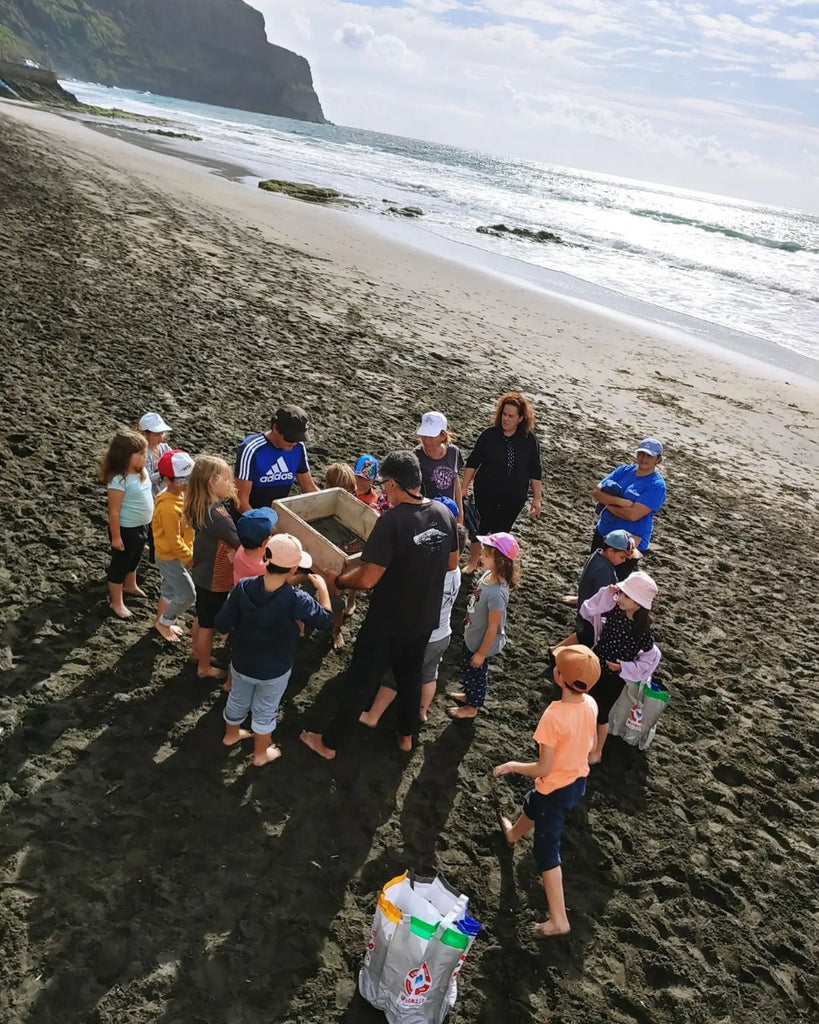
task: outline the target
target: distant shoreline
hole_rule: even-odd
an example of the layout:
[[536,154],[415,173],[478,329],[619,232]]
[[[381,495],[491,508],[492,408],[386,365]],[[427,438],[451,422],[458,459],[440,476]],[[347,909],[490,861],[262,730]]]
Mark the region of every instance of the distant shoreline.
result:
[[[753,335],[632,297],[625,293],[590,282],[571,274],[553,270],[478,246],[452,240],[425,228],[422,220],[406,221],[376,216],[369,211],[347,209],[347,215],[354,216],[370,230],[400,243],[533,290],[609,316],[615,322],[649,330],[674,344],[690,344],[707,353],[710,347],[741,362],[760,363],[786,378],[797,376],[819,382],[819,360]],[[226,179],[255,189],[260,176],[245,165],[225,159],[201,142],[191,144],[100,120],[89,121],[79,118],[96,130],[140,147],[175,156],[203,167]]]

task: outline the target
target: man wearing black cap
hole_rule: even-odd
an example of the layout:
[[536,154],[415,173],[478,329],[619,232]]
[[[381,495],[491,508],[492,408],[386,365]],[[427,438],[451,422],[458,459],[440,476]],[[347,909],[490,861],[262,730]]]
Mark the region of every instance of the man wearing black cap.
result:
[[372,596],[366,617],[357,637],[340,706],[330,726],[322,733],[304,731],[300,738],[321,757],[332,759],[341,740],[370,704],[384,671],[391,667],[397,684],[398,744],[402,750],[409,751],[419,723],[421,672],[429,635],[439,623],[445,573],[458,565],[458,542],[455,517],[441,503],[423,498],[420,463],[413,452],[402,451],[389,454],[381,464],[382,487],[392,507],[380,517],[362,551],[360,565],[330,581],[334,591],[372,589]]
[[272,417],[270,430],[264,433],[256,432],[245,438],[237,448],[235,462],[235,481],[238,493],[238,508],[242,513],[254,508],[269,507],[274,500],[288,496],[294,482],[298,482],[302,492],[311,492],[319,490],[311,476],[304,442],[308,428],[308,415],[303,409],[295,405],[283,405]]

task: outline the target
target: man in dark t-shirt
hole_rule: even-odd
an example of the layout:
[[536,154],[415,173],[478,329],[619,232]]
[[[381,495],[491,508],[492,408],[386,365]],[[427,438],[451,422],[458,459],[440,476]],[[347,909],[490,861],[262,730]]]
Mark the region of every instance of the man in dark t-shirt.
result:
[[362,552],[360,566],[331,580],[331,590],[372,589],[369,609],[355,643],[342,702],[330,726],[322,733],[304,731],[300,737],[312,750],[329,760],[335,757],[339,743],[371,701],[386,668],[391,668],[396,681],[398,713],[397,731],[399,747],[406,752],[412,748],[412,737],[418,729],[422,662],[430,634],[439,623],[445,573],[458,565],[458,543],[455,518],[441,503],[427,500],[421,494],[421,472],[417,457],[410,451],[390,453],[381,464],[382,487],[392,507],[377,521]]
[[302,492],[318,491],[317,486],[311,476],[304,442],[307,435],[308,417],[304,410],[294,405],[284,405],[272,416],[270,431],[250,434],[237,446],[234,471],[240,514],[254,508],[270,507],[272,501],[288,495],[294,483],[298,482]]

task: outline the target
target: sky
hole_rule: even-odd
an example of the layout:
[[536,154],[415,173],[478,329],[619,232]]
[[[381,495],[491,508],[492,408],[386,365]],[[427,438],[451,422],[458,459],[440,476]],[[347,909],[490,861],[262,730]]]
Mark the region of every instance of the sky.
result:
[[249,0],[265,16],[268,39],[307,57],[326,117],[335,123],[464,146],[471,149],[819,211],[819,4],[788,0],[716,0],[697,3],[657,0]]

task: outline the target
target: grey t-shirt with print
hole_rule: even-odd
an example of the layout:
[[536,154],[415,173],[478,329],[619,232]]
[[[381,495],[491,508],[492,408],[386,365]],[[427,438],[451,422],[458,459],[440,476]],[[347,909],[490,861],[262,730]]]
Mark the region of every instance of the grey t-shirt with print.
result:
[[474,653],[480,648],[487,630],[490,611],[502,611],[502,616],[500,625],[487,657],[498,653],[505,647],[506,639],[505,626],[509,594],[508,584],[490,584],[485,581],[491,576],[491,572],[485,572],[474,588],[467,605],[464,641],[469,650]]

